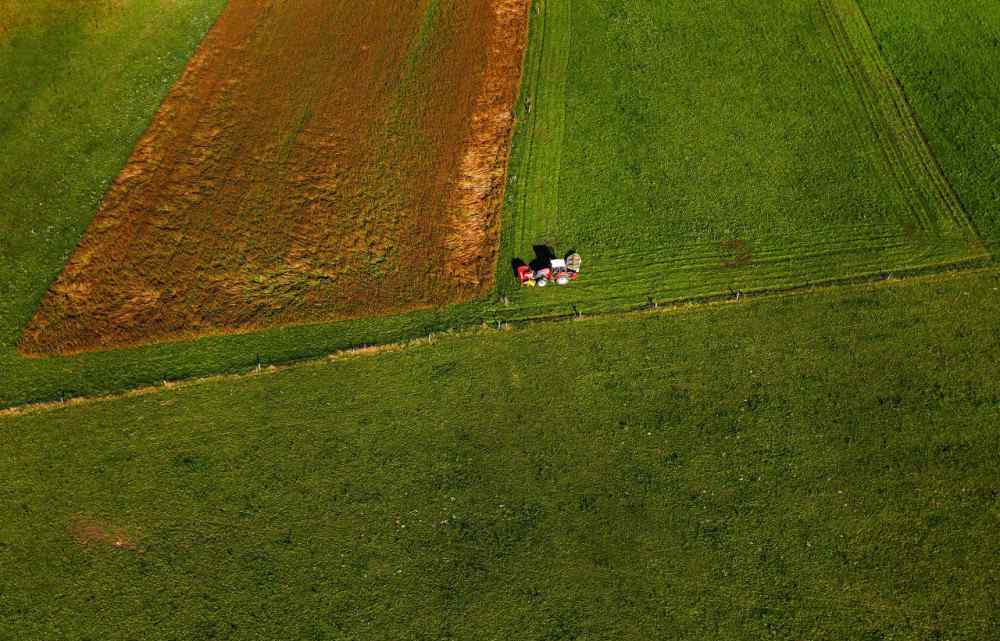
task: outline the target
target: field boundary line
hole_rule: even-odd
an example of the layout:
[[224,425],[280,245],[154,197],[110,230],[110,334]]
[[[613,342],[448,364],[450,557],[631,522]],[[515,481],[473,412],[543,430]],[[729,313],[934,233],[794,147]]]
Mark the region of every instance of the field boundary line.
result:
[[218,382],[237,381],[327,364],[432,346],[447,338],[465,338],[521,330],[541,323],[576,322],[661,316],[683,316],[758,302],[764,303],[790,298],[877,287],[903,287],[978,274],[994,273],[1000,275],[1000,270],[990,256],[969,259],[967,265],[947,265],[873,276],[852,277],[831,281],[801,284],[788,287],[742,292],[737,298],[729,294],[675,301],[651,307],[599,311],[579,314],[551,315],[505,321],[497,327],[487,324],[446,330],[413,339],[378,345],[367,345],[335,351],[321,356],[252,368],[243,371],[174,380],[164,380],[160,385],[149,385],[101,395],[79,396],[58,400],[21,404],[0,409],[0,420],[72,407],[154,395],[162,392],[190,388]]

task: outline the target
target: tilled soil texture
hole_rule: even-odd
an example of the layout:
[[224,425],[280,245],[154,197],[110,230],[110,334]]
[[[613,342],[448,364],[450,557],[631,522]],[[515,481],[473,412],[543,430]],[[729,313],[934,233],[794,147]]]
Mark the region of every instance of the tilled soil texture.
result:
[[385,315],[469,300],[492,288],[497,250],[498,218],[527,32],[529,0],[429,0],[354,2],[347,0],[233,0],[205,40],[110,190],[79,246],[22,336],[19,350],[28,355],[66,354],[286,324]]

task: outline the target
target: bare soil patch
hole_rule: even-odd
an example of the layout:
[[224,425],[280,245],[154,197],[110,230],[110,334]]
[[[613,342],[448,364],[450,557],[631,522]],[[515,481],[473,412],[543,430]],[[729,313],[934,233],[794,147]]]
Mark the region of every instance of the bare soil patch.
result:
[[88,517],[78,516],[72,522],[70,526],[70,535],[80,545],[86,547],[96,546],[101,547],[111,547],[116,549],[133,551],[143,553],[137,542],[138,534],[130,533],[126,530]]
[[723,241],[720,246],[722,254],[722,265],[727,268],[735,268],[747,266],[752,263],[753,257],[752,251],[749,245],[745,240],[735,239],[736,240]]
[[498,217],[527,31],[528,0],[427,0],[409,3],[325,0],[285,3],[274,0],[231,2],[173,89],[112,187],[80,244],[22,336],[19,348],[26,355],[65,354],[286,324],[384,315],[469,300],[492,288],[497,249]]

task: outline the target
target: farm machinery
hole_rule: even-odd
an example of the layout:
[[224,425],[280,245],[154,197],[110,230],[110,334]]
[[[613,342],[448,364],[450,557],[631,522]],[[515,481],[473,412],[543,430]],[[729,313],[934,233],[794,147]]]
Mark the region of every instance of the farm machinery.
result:
[[516,275],[522,287],[545,287],[553,283],[560,286],[565,286],[578,278],[582,263],[581,257],[575,252],[569,254],[563,259],[548,257],[541,261],[531,265],[521,263],[516,266]]

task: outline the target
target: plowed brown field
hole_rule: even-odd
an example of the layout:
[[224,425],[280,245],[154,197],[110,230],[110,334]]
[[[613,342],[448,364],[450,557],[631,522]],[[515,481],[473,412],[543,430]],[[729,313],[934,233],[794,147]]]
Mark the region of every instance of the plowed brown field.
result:
[[526,38],[529,0],[299,0],[232,0],[171,92],[104,201],[88,231],[22,337],[20,351],[33,355],[78,352],[283,324],[389,314],[462,301],[484,294],[492,285],[497,250],[498,216]]

